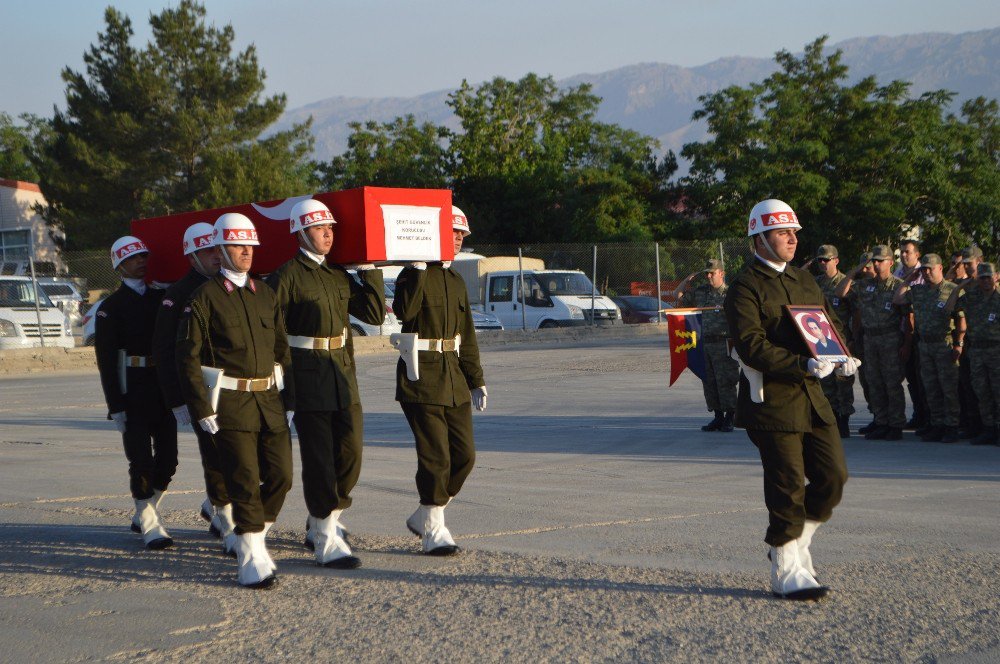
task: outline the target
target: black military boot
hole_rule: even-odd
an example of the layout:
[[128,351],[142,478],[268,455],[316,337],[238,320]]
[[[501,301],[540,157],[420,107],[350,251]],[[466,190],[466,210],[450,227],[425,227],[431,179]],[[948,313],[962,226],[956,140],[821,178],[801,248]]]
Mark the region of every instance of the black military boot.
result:
[[883,440],[892,441],[897,441],[902,439],[903,435],[903,429],[896,427],[888,427],[885,435]]
[[878,427],[879,425],[876,424],[875,420],[872,420],[870,423],[864,426],[859,429],[859,434],[866,434]]
[[946,443],[955,443],[960,441],[959,431],[954,427],[944,427],[944,432],[939,442]]
[[936,426],[931,426],[928,431],[923,434],[920,438],[925,442],[940,442],[944,434],[944,427]]
[[837,414],[836,417],[839,431],[841,438],[847,438],[851,437],[851,432],[849,424],[849,415],[845,415]]
[[734,429],[733,421],[734,415],[733,411],[725,411],[723,421],[718,430],[721,432],[732,432]]
[[724,415],[722,411],[715,411],[715,418],[707,424],[702,426],[700,430],[708,432],[721,430],[720,428],[724,421]]
[[981,434],[974,438],[969,442],[973,445],[998,445],[998,438],[997,425],[992,426],[984,426]]
[[865,439],[870,440],[880,440],[884,439],[889,432],[889,427],[882,425],[878,425],[869,431],[865,435]]

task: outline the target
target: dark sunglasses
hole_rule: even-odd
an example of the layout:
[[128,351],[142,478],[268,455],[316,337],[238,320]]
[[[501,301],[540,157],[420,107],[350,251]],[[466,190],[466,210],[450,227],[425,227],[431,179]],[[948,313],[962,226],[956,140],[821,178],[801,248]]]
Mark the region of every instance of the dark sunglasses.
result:
[[816,259],[817,262],[828,262],[833,259],[829,258],[821,257]]

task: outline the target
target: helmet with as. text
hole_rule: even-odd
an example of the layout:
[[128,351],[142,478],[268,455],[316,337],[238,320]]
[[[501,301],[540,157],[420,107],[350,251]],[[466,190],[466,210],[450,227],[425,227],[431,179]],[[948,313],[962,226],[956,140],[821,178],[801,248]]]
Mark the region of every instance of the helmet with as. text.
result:
[[751,210],[748,221],[748,238],[768,231],[783,229],[798,229],[802,228],[793,209],[785,202],[775,199],[767,199],[756,204]]

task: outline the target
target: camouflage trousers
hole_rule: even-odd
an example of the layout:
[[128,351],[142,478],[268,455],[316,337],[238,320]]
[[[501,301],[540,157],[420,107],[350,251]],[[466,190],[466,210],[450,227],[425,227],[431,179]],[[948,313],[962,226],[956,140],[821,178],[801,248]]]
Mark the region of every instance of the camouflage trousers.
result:
[[984,427],[993,426],[1000,423],[1000,343],[991,347],[977,347],[973,345],[967,350],[971,367],[972,384],[979,401],[979,413]]
[[835,414],[839,416],[851,415],[855,412],[854,405],[854,386],[855,380],[854,376],[842,377],[832,374],[820,380],[824,395],[828,399]]
[[899,332],[876,335],[866,335],[864,339],[866,376],[868,382],[870,405],[874,415],[874,419],[877,424],[901,429],[906,425],[904,391],[902,383],[903,377],[903,368],[899,358],[899,350],[902,344],[902,336]]
[[933,426],[958,427],[960,410],[958,392],[958,379],[959,369],[952,357],[952,347],[947,341],[931,343],[921,341],[919,345],[921,378],[928,406],[930,421]]
[[739,379],[739,367],[736,361],[729,356],[727,342],[706,342],[703,346],[706,367],[703,382],[703,389],[707,406],[709,411],[735,411],[737,400],[737,387]]

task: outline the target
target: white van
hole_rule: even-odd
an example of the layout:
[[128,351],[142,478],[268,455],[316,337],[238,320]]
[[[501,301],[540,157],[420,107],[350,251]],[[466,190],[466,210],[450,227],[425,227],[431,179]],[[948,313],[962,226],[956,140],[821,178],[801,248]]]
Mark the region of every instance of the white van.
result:
[[[39,293],[36,307],[36,293],[30,278],[14,276],[0,276],[0,350],[37,347],[42,346],[42,334],[45,347],[73,348],[74,343],[69,320],[52,302],[44,292]],[[41,335],[39,329],[39,313],[42,326]]]

